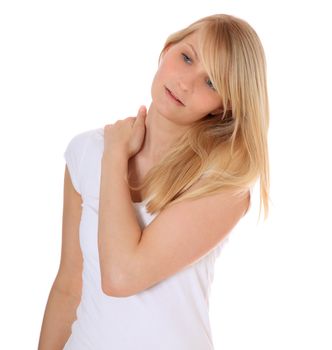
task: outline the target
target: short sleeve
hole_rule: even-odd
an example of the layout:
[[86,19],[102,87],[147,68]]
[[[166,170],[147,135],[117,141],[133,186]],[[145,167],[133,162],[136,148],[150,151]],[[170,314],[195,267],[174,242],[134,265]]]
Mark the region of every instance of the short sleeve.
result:
[[80,194],[82,194],[81,185],[81,166],[87,146],[90,132],[84,132],[74,136],[69,142],[67,146],[63,155],[65,159],[67,167],[69,171],[72,183],[76,191]]

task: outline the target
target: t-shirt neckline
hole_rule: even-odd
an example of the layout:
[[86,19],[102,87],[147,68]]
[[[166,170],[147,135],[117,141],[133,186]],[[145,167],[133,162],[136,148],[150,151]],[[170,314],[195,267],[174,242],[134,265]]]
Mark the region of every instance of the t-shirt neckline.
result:
[[131,202],[135,205],[140,205],[138,206],[145,204],[146,200],[139,202],[133,202],[133,201]]

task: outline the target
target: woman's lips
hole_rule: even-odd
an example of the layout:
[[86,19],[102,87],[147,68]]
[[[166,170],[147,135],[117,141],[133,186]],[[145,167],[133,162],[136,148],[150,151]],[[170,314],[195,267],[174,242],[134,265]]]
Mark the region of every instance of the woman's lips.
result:
[[165,86],[166,92],[166,94],[170,97],[171,97],[173,101],[174,101],[179,105],[184,106],[184,105],[179,99],[174,96],[170,90],[166,87]]

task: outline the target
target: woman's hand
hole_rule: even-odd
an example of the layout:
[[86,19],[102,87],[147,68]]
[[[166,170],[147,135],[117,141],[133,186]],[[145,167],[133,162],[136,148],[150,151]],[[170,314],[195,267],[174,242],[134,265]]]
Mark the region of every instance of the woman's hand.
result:
[[147,112],[145,106],[141,106],[136,117],[128,117],[122,120],[118,120],[113,124],[109,124],[105,125],[104,130],[104,154],[109,152],[112,153],[122,153],[129,159],[138,152],[141,148],[144,140],[145,134],[145,120]]

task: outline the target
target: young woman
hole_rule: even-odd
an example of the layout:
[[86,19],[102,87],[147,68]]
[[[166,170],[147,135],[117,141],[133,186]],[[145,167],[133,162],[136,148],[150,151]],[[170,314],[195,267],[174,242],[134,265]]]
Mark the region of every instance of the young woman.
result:
[[69,143],[65,153],[66,163],[64,190],[63,240],[60,268],[48,299],[38,349],[93,350],[203,350],[214,349],[209,320],[209,295],[215,261],[233,228],[248,210],[250,203],[250,191],[256,180],[260,181],[260,204],[264,206],[265,218],[268,212],[269,172],[267,137],[269,118],[264,51],[256,33],[248,23],[233,16],[221,14],[206,17],[173,34],[167,39],[159,58],[159,67],[153,80],[151,90],[152,102],[147,110],[144,105],[140,108],[136,117],[129,117],[101,128],[77,134]]

